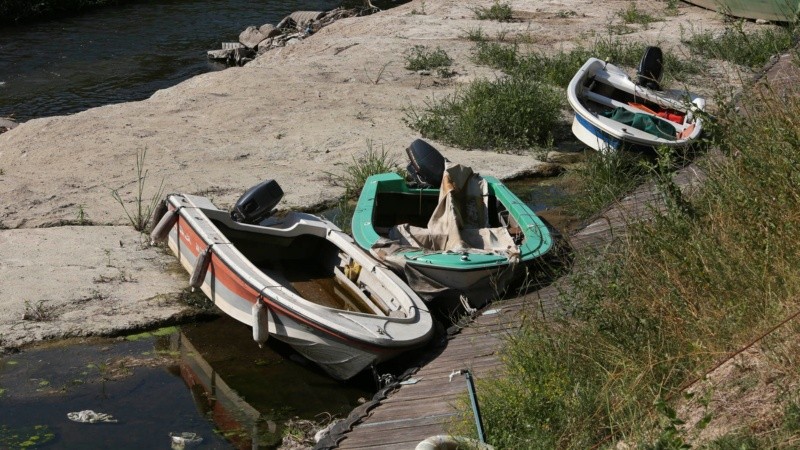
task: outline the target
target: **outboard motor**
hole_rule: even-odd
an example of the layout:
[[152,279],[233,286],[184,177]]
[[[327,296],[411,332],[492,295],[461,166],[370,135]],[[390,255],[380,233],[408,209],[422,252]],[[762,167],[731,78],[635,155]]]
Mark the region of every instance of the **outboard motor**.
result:
[[421,187],[432,187],[439,188],[444,174],[446,158],[432,146],[421,139],[416,139],[406,150],[410,162],[407,168],[411,181],[415,182]]
[[663,73],[663,55],[662,51],[659,47],[649,46],[645,50],[637,70],[638,79],[637,84],[652,90],[661,91],[660,83]]
[[270,179],[250,188],[237,201],[231,213],[231,217],[238,222],[250,224],[254,224],[271,215],[275,208],[282,198],[284,193],[278,183],[274,180]]

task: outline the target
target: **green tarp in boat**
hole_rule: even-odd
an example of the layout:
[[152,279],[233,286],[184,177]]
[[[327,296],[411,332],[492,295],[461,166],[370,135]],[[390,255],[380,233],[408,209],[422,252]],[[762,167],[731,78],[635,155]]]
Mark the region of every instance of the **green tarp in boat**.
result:
[[628,125],[656,136],[663,139],[672,140],[676,140],[676,129],[667,121],[651,115],[642,113],[634,113],[622,107],[618,107],[610,111],[602,113],[604,116],[621,123]]

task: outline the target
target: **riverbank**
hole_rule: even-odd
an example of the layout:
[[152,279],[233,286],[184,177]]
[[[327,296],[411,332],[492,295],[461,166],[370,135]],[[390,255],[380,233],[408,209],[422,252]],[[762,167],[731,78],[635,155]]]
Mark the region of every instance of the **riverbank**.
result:
[[[404,124],[407,109],[453,93],[478,77],[494,77],[498,74],[471,61],[472,43],[465,35],[479,28],[486,36],[524,39],[533,50],[548,53],[588,44],[607,32],[606,24],[617,22],[631,3],[627,0],[578,5],[562,0],[547,2],[513,1],[514,22],[477,20],[474,8],[492,6],[492,1],[435,2],[415,1],[374,15],[340,20],[297,44],[269,52],[246,66],[198,76],[142,101],[100,107],[73,115],[31,120],[0,136],[0,197],[7,199],[0,211],[0,297],[7,312],[0,320],[0,343],[5,350],[38,340],[74,335],[109,334],[176,320],[199,311],[179,300],[187,285],[187,276],[173,267],[174,257],[147,245],[146,239],[127,225],[126,214],[110,193],[116,189],[131,209],[136,191],[135,161],[138,153],[147,150],[145,197],[154,195],[163,179],[165,192],[187,192],[208,195],[221,207],[230,207],[245,189],[269,177],[278,180],[286,193],[281,209],[319,209],[334,203],[345,191],[332,180],[371,144],[404,162],[404,148],[419,135]],[[676,15],[665,15],[663,1],[640,1],[636,7],[661,19],[646,26],[634,25],[624,39],[641,40],[671,48],[681,48],[679,27],[721,31],[725,22],[713,12],[679,3]],[[554,172],[552,164],[535,159],[534,153],[512,154],[462,150],[434,143],[449,158],[503,179]],[[405,70],[404,54],[416,45],[444,49],[454,61],[455,76],[445,79]],[[737,75],[721,69],[701,89],[711,92],[721,84],[736,84]],[[565,136],[563,152],[581,151]]]

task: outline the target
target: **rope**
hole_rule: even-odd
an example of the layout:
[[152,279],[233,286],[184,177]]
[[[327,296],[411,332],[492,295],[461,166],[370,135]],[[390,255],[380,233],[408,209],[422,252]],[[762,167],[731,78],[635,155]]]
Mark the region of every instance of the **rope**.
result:
[[728,361],[739,355],[772,333],[776,330],[795,318],[800,314],[800,309],[779,323],[760,335],[738,350],[730,354],[711,368],[706,371],[701,375],[694,378],[686,385],[681,387],[677,392],[682,392],[689,388]]

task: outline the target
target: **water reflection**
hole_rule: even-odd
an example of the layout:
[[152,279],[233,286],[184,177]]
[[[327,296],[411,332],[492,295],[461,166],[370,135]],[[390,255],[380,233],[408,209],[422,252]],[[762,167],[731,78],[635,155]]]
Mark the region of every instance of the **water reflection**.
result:
[[[202,435],[207,448],[230,448],[229,444],[214,432],[214,425],[199,413],[181,380],[166,368],[175,365],[175,360],[168,353],[156,351],[153,337],[138,341],[120,341],[104,339],[85,341],[67,341],[27,350],[21,354],[8,356],[0,361],[0,448],[20,448],[31,443],[44,442],[54,448],[109,448],[122,449],[169,448],[170,432],[192,431]],[[88,424],[69,421],[66,413],[87,410],[114,415],[118,423]]]
[[[209,322],[189,325],[161,333],[143,335],[133,340],[113,339],[69,340],[34,348],[0,359],[0,448],[18,448],[31,439],[58,448],[111,448],[120,449],[169,448],[170,433],[194,432],[203,439],[203,448],[277,448],[288,419],[321,420],[333,416],[344,417],[357,405],[359,398],[371,396],[371,379],[356,383],[340,383],[328,377],[313,365],[295,361],[290,348],[277,343],[261,349],[253,342],[250,329],[227,317]],[[91,424],[71,422],[66,413],[88,410],[112,415],[119,423]]]
[[211,322],[184,326],[171,345],[180,353],[180,375],[189,388],[199,411],[211,419],[222,433],[239,448],[272,448],[279,445],[288,420],[295,418],[322,421],[333,416],[344,417],[357,405],[359,398],[369,396],[370,383],[364,379],[346,383],[337,382],[326,375],[310,362],[304,361],[287,346],[273,340],[262,350],[252,340],[251,329],[232,319],[223,317]]

